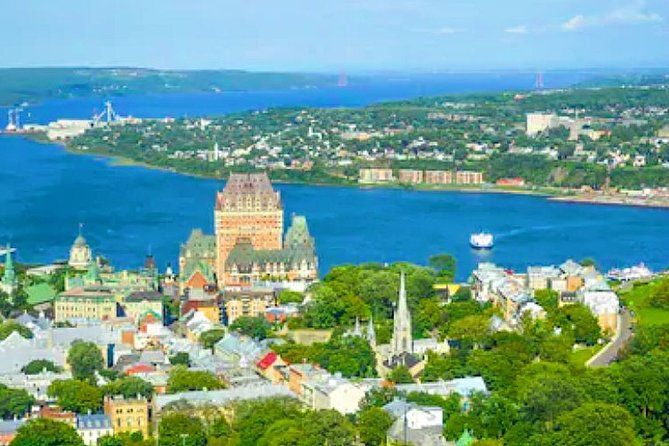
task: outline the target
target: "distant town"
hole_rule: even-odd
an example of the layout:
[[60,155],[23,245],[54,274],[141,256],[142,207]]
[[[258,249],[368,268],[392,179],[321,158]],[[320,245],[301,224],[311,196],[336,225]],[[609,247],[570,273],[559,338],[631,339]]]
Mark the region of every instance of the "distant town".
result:
[[19,111],[10,119],[7,131],[26,133],[39,139],[63,143],[71,151],[115,157],[119,160],[186,173],[221,178],[235,171],[268,171],[272,180],[325,184],[406,187],[426,189],[455,189],[546,194],[559,199],[587,202],[667,207],[669,203],[669,137],[668,90],[662,85],[621,88],[588,88],[428,98],[374,105],[359,109],[274,109],[232,114],[221,117],[186,119],[141,119],[119,116],[108,102],[103,111],[90,120],[61,119],[47,125],[19,124]]
[[[464,283],[455,281],[457,260],[445,253],[436,253],[421,266],[409,263],[342,265],[319,275],[316,240],[309,233],[308,216],[292,215],[284,233],[284,201],[266,173],[231,173],[225,187],[212,198],[214,234],[207,234],[196,227],[180,247],[178,265],[160,264],[149,252],[135,270],[119,270],[86,240],[83,221],[65,260],[43,265],[19,264],[21,246],[5,245],[0,277],[0,351],[3,359],[0,363],[0,445],[30,446],[46,435],[59,445],[154,445],[181,446],[276,444],[315,445],[419,445],[528,444],[544,439],[550,444],[568,444],[566,440],[582,433],[583,410],[615,419],[615,425],[587,426],[599,436],[604,431],[630,444],[635,437],[664,438],[668,432],[658,424],[669,406],[667,339],[669,315],[669,278],[666,271],[651,271],[641,263],[601,272],[595,259],[564,260],[560,265],[532,265],[518,272],[490,263],[480,263]],[[474,185],[484,182],[481,172],[469,170],[427,170],[400,171],[398,180],[409,183],[428,181]],[[71,140],[79,145],[93,134],[122,139],[124,134],[166,123],[147,121],[119,126],[94,127]],[[390,182],[394,172],[365,166],[358,177],[365,183]],[[544,132],[558,117],[527,117],[537,132]]]

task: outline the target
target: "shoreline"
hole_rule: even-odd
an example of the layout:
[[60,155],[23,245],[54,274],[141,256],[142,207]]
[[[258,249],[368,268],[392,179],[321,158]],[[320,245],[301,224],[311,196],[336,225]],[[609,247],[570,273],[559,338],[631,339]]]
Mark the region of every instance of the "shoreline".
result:
[[[505,187],[500,187],[493,185],[479,185],[471,186],[463,185],[437,186],[424,184],[376,183],[362,184],[357,182],[337,183],[276,179],[271,180],[277,184],[314,186],[319,187],[338,187],[363,189],[391,189],[424,192],[446,192],[469,193],[502,194],[541,197],[549,201],[592,205],[602,205],[660,209],[669,209],[669,200],[649,202],[624,196],[609,195],[595,196],[574,192],[566,193],[555,187],[527,187],[523,188]],[[39,138],[32,138],[26,134],[19,134],[15,136],[26,137],[40,143],[57,145],[70,154],[97,157],[107,160],[108,164],[115,167],[137,167],[204,179],[225,181],[225,178],[202,174],[179,171],[173,168],[159,166],[134,160],[120,155],[111,155],[99,153],[94,151],[88,152],[71,149],[65,141],[50,141]]]

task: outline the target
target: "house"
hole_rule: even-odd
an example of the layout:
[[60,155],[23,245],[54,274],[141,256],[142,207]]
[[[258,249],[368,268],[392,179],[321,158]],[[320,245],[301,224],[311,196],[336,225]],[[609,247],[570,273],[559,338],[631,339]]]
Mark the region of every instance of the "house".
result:
[[463,397],[467,398],[476,393],[488,394],[488,389],[482,377],[478,376],[472,376],[470,377],[459,378],[448,381],[444,381],[440,380],[436,382],[408,384],[397,384],[396,391],[404,393],[409,393],[416,392],[447,397],[456,392]]
[[211,329],[214,328],[214,324],[202,312],[191,310],[184,318],[186,329],[186,337],[192,342],[197,341],[202,333]]
[[16,435],[17,431],[27,420],[0,420],[0,446],[9,446],[12,441]]
[[273,351],[270,351],[263,356],[256,364],[256,371],[270,382],[275,383],[282,381],[282,375],[279,370],[279,368],[285,366],[285,363],[278,354]]
[[395,420],[393,424],[387,432],[387,443],[390,445],[400,445],[411,444],[425,446],[446,446],[447,442],[443,436],[443,409],[435,406],[423,406],[413,403],[408,403],[401,400],[397,399],[383,406],[383,410],[390,414]]
[[598,281],[586,282],[586,284],[577,294],[577,298],[586,306],[587,306],[596,318],[601,329],[610,333],[616,332],[618,314],[620,307],[619,298],[604,280]]
[[111,419],[109,416],[102,414],[89,414],[85,415],[77,415],[76,429],[86,446],[96,446],[100,438],[104,436],[111,436],[114,432],[112,425]]
[[47,371],[43,371],[33,375],[27,375],[21,372],[15,373],[8,373],[0,374],[0,383],[11,388],[24,390],[36,400],[48,400],[48,396],[47,392],[50,385],[57,380],[62,380],[71,379],[71,373],[67,372],[62,372],[58,373]]
[[143,398],[131,398],[127,399],[121,396],[106,396],[104,402],[104,413],[110,417],[114,434],[141,432],[144,438],[148,437],[149,424],[148,411],[149,409],[147,400]]
[[301,400],[310,408],[316,410],[326,410],[331,409],[335,410],[343,415],[353,414],[359,410],[359,404],[365,396],[367,388],[362,385],[353,383],[339,374],[323,376],[318,379],[306,381],[302,382],[302,391]]
[[163,297],[160,292],[148,290],[150,291],[138,291],[128,294],[123,300],[122,307],[123,315],[129,318],[136,323],[148,312],[158,315],[162,321],[164,312],[163,305]]
[[109,288],[95,285],[88,286],[70,289],[58,295],[55,300],[54,309],[56,323],[98,320],[110,320],[117,317],[117,305],[115,296]]

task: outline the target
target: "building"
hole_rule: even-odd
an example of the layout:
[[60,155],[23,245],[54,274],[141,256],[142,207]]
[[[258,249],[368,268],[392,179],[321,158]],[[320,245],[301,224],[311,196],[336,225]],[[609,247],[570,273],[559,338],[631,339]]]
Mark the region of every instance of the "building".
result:
[[131,319],[136,323],[139,323],[140,319],[148,313],[159,315],[162,320],[164,312],[163,305],[163,298],[162,294],[156,291],[145,291],[141,292],[137,291],[130,294],[123,298],[122,307],[124,315],[125,316]]
[[387,433],[387,443],[390,445],[406,445],[408,444],[426,446],[445,446],[448,444],[443,436],[443,409],[436,406],[422,406],[415,403],[408,403],[401,400],[397,399],[383,406],[384,411],[391,415],[395,421]]
[[8,243],[5,250],[5,261],[3,274],[0,280],[0,291],[1,291],[7,294],[11,297],[17,289],[18,285],[16,274],[13,263],[12,254],[12,249]]
[[464,185],[479,185],[484,183],[482,172],[474,171],[455,171],[455,184]]
[[186,243],[180,246],[179,259],[179,265],[180,277],[179,275],[180,292],[182,293],[187,289],[201,289],[209,285],[214,285],[215,281],[214,274],[216,266],[216,237],[212,235],[205,235],[201,229],[194,229],[191,233]]
[[[282,250],[283,221],[284,215],[280,194],[274,190],[266,173],[248,174],[232,173],[222,191],[217,193],[214,213],[216,245],[216,273],[219,278],[224,277],[225,263],[228,256],[240,239],[248,240],[255,250]],[[220,278],[218,283],[223,283]]]
[[366,168],[359,170],[359,183],[365,184],[393,182],[395,179],[392,169],[384,168]]
[[526,134],[529,136],[535,136],[550,129],[555,128],[559,125],[559,119],[557,115],[553,113],[528,113],[526,116]]
[[400,183],[413,184],[418,184],[423,183],[424,173],[422,170],[406,169],[399,169],[399,179]]
[[219,304],[218,294],[208,294],[201,291],[192,290],[188,293],[188,297],[187,301],[182,303],[180,312],[183,316],[192,310],[200,312],[214,325],[218,324],[222,322],[222,310]]
[[224,292],[221,302],[221,311],[223,319],[222,322],[227,325],[231,324],[237,319],[242,316],[255,317],[264,317],[267,310],[276,306],[276,296],[272,290],[260,289],[244,289],[236,291],[228,291]]
[[143,398],[127,399],[121,396],[107,396],[104,401],[104,413],[110,418],[114,434],[126,433],[141,432],[145,439],[148,435],[149,428],[148,405],[147,400]]
[[18,430],[27,420],[0,420],[0,446],[9,446],[16,435]]
[[101,286],[94,286],[89,286],[68,290],[61,293],[56,297],[54,307],[54,314],[55,322],[59,323],[69,321],[101,321],[115,319],[117,316],[117,302],[115,297],[109,288]]
[[[415,354],[414,343],[412,335],[411,316],[409,310],[407,300],[405,282],[405,276],[402,271],[400,278],[400,286],[398,302],[394,315],[393,322],[393,331],[390,344],[376,346],[375,351],[380,362],[377,368],[381,376],[385,376],[395,368],[400,366],[404,366],[408,368],[411,375],[415,377],[421,373],[425,365],[425,361],[423,357]],[[368,328],[367,338],[375,340],[375,333]]]
[[427,184],[440,185],[444,185],[453,184],[453,172],[440,170],[438,171],[426,170],[424,174],[425,181]]
[[104,436],[110,436],[114,434],[111,419],[108,415],[102,414],[89,414],[85,415],[78,415],[76,422],[76,429],[86,446],[96,446],[100,438]]
[[249,287],[256,283],[264,281],[281,282],[297,282],[310,283],[316,280],[318,276],[318,261],[315,250],[315,240],[310,235],[306,220],[303,216],[293,215],[282,248],[278,249],[258,249],[250,238],[238,238],[233,248],[228,254],[223,266],[222,274],[219,278],[219,284],[230,287]]
[[71,248],[68,263],[69,266],[75,269],[84,270],[94,261],[92,251],[85,238],[83,237],[80,226],[79,233],[74,242]]
[[316,410],[335,410],[343,415],[355,414],[359,409],[360,402],[364,399],[367,389],[359,383],[353,383],[346,378],[342,378],[341,374],[324,376],[319,379],[306,381],[302,383],[302,394],[301,399],[307,407]]

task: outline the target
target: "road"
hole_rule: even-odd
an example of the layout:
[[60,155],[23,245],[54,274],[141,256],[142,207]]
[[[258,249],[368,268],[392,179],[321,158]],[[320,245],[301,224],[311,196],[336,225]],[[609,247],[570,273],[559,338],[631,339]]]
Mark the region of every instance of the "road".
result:
[[613,340],[608,344],[605,347],[586,363],[588,367],[602,367],[607,365],[614,361],[617,358],[620,351],[627,343],[629,341],[633,334],[631,326],[631,315],[629,309],[624,308],[620,314],[619,320],[620,326]]

